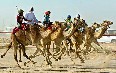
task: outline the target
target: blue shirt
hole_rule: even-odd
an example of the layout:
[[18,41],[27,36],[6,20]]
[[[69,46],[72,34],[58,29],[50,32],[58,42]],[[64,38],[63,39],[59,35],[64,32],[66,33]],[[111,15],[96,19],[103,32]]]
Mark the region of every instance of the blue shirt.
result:
[[44,21],[49,22],[50,22],[49,17],[50,19],[49,15],[44,15],[45,18]]

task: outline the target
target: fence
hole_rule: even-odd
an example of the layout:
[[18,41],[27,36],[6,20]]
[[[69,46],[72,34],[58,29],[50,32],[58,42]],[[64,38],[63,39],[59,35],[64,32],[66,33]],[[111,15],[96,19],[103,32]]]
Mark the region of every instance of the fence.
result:
[[[0,32],[0,44],[3,43],[3,44],[6,43],[10,43],[10,36],[11,32]],[[116,36],[116,34],[105,34],[102,36]],[[54,48],[54,45],[53,46]]]
[[10,41],[10,36],[11,32],[0,32],[0,43],[9,43]]

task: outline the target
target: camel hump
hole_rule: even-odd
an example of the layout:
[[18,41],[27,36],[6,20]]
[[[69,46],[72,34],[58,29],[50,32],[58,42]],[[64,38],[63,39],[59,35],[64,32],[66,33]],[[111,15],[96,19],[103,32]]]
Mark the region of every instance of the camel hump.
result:
[[51,30],[45,30],[47,31],[42,31],[40,32],[42,37],[45,38],[49,36],[52,32]]
[[51,40],[55,40],[55,39],[60,37],[60,34],[62,30],[60,29],[62,28],[59,28],[51,34]]

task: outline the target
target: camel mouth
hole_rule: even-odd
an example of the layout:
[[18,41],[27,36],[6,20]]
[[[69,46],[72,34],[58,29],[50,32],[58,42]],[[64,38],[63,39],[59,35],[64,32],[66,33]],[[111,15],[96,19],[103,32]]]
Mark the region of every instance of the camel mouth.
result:
[[113,22],[110,23],[113,24]]

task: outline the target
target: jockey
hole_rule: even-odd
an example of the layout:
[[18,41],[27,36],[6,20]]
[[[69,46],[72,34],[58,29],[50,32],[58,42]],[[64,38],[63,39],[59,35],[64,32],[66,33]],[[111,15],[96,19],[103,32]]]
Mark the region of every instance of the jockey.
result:
[[72,23],[71,16],[72,15],[68,15],[66,20],[64,21],[66,21],[65,25],[67,26],[65,30],[66,31],[70,28],[71,28],[70,24]]
[[[23,23],[22,23],[24,18],[25,21],[30,21],[28,20],[23,16],[23,12],[25,12],[21,9],[19,10],[18,9],[17,21],[17,25],[19,26],[14,28],[12,33],[14,34],[18,31],[20,30],[18,29],[21,29]],[[23,29],[25,29],[24,27]]]
[[27,19],[31,21],[29,23],[27,20],[26,24],[32,25],[30,28],[31,33],[31,37],[32,45],[35,45],[36,38],[35,40],[37,33],[37,31],[35,29],[36,25],[34,24],[36,24],[40,21],[37,20],[33,11],[34,11],[34,8],[32,6],[31,9],[30,8],[29,13],[28,11],[25,15],[26,20]]
[[23,16],[23,12],[25,12],[21,9],[19,10],[18,11],[19,14],[17,16],[17,22],[18,28],[21,28],[21,26],[24,18],[25,21],[29,21]]
[[43,23],[45,27],[49,27],[50,23],[50,14],[51,12],[50,11],[46,11],[44,16],[45,18],[43,22]]
[[33,14],[34,8],[32,6],[28,13],[25,14],[25,18],[28,20],[30,20],[30,22],[28,21],[25,23],[30,24],[35,25],[33,24],[38,23],[38,20],[36,18],[34,12]]
[[80,14],[76,15],[76,18],[80,19],[80,15],[78,15]]

